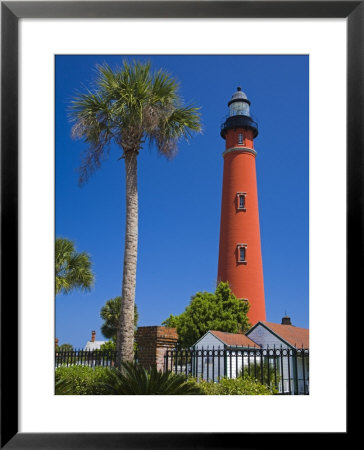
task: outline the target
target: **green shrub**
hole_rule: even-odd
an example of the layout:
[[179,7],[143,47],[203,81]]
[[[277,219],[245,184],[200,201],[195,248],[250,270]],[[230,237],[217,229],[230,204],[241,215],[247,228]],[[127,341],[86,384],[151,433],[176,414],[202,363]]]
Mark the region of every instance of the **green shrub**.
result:
[[199,380],[199,382],[195,379],[190,379],[189,383],[198,385],[206,395],[269,395],[277,393],[276,389],[272,388],[272,389],[262,384],[257,380],[251,377],[246,376],[243,378],[229,378],[223,377],[218,382]]
[[111,368],[99,367],[93,368],[85,366],[71,366],[67,367],[63,366],[56,369],[56,394],[59,395],[204,395],[204,392],[197,383],[188,383],[183,375],[169,372],[164,373],[154,368],[149,371],[145,370],[140,364],[134,363],[123,363],[121,371],[115,368]]
[[249,378],[254,378],[261,382],[263,377],[264,385],[271,386],[276,385],[277,387],[281,379],[278,366],[276,369],[273,363],[264,359],[263,365],[259,362],[254,363],[256,364],[251,364],[250,369],[246,366],[239,371],[238,377]]
[[70,367],[62,366],[58,367],[55,372],[55,391],[56,395],[89,395],[104,394],[105,392],[103,385],[109,378],[109,368],[100,366],[94,368],[87,366],[79,366],[75,365]]

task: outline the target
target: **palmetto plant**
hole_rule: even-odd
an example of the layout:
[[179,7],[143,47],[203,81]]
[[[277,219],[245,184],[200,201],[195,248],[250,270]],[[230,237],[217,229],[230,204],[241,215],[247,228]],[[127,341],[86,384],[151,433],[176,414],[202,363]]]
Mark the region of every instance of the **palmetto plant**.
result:
[[97,66],[95,83],[92,88],[76,96],[71,104],[71,116],[74,121],[72,132],[74,138],[82,138],[87,145],[80,169],[80,183],[84,183],[93,172],[100,167],[102,159],[108,155],[111,143],[117,144],[121,151],[120,157],[125,160],[126,188],[126,224],[122,292],[123,299],[117,336],[118,364],[122,361],[133,361],[134,315],[138,233],[137,157],[145,142],[154,145],[160,153],[171,158],[175,153],[178,141],[182,138],[187,139],[195,132],[201,131],[199,109],[192,105],[184,106],[178,93],[178,83],[167,73],[161,70],[152,73],[150,63],[132,62],[124,61],[121,67],[115,70],[106,64]]
[[123,362],[120,370],[111,368],[108,380],[103,386],[103,391],[113,395],[202,395],[203,393],[197,384],[192,384],[187,381],[184,375],[167,372],[157,371],[155,366],[148,371],[137,363]]
[[91,269],[91,262],[90,257],[86,252],[78,253],[75,249],[74,242],[64,238],[56,238],[55,247],[55,285],[56,295],[60,293],[67,294],[76,289],[80,289],[85,291],[89,291],[93,285],[94,281],[94,276]]
[[77,395],[81,394],[92,395],[184,395],[204,395],[204,391],[196,383],[192,383],[186,379],[183,375],[166,372],[157,371],[155,367],[148,371],[139,364],[134,362],[121,362],[121,369],[113,368],[99,368],[99,373],[94,373],[94,369],[87,367],[72,367],[57,369],[61,371],[56,377],[55,391],[57,395]]

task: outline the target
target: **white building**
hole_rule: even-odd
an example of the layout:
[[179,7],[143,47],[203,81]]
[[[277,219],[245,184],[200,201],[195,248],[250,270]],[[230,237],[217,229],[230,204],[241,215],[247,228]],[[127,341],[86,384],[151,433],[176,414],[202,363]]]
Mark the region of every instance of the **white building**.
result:
[[95,340],[96,336],[96,331],[92,331],[91,336],[91,340],[87,342],[84,348],[85,351],[88,351],[99,350],[103,344],[104,344],[108,341],[97,341]]
[[243,372],[265,382],[274,383],[281,394],[309,394],[309,330],[292,325],[289,317],[282,317],[282,324],[267,322],[258,322],[245,334],[239,334],[210,330],[193,345],[194,355],[191,361],[191,373],[198,378],[217,381],[219,377],[237,378]]
[[269,322],[258,322],[245,334],[252,340],[271,354],[277,353],[276,364],[279,364],[280,378],[279,388],[282,393],[294,392],[308,394],[309,390],[309,330],[304,328],[297,327],[292,325],[290,318],[286,316],[282,318],[282,323],[278,324]]
[[197,341],[193,347],[195,352],[195,357],[192,363],[192,373],[198,378],[202,377],[204,379],[217,381],[219,377],[223,377],[236,378],[244,367],[246,368],[253,364],[254,357],[254,353],[250,353],[249,349],[259,348],[259,346],[244,334],[239,334],[210,330]]

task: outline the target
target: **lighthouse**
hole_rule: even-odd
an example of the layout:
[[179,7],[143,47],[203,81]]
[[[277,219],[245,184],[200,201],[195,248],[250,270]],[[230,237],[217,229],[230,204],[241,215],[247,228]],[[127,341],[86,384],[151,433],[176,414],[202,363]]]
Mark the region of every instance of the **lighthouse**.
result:
[[258,134],[258,125],[252,118],[250,114],[250,102],[239,86],[228,103],[229,114],[221,127],[221,136],[225,141],[222,196],[219,251],[218,272],[218,281],[229,282],[231,288],[236,297],[247,300],[250,305],[248,317],[252,325],[259,321],[266,321],[263,273],[261,247],[257,187],[256,172],[256,159],[257,153],[254,147],[254,140]]

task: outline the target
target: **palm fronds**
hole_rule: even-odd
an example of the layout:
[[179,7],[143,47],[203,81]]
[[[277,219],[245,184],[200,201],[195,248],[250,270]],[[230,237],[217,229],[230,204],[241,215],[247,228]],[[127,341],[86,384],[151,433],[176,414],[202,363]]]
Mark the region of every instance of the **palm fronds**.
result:
[[123,362],[121,366],[121,370],[115,369],[111,369],[109,379],[102,387],[112,395],[202,395],[202,392],[198,386],[187,382],[184,375],[167,372],[157,371],[156,367],[151,368],[149,372],[139,364],[130,362]]
[[94,276],[91,269],[91,263],[90,256],[85,252],[78,253],[75,249],[74,243],[68,239],[62,238],[57,238],[55,244],[55,284],[56,294],[62,293],[67,294],[76,289],[80,289],[88,292],[92,287],[94,282]]
[[86,89],[84,93],[77,94],[70,104],[70,116],[74,124],[72,130],[72,138],[81,139],[87,144],[80,167],[80,183],[85,182],[92,173],[100,167],[103,158],[108,156],[110,145],[113,142],[122,147],[123,152],[132,151],[138,152],[145,140],[157,146],[159,152],[168,157],[174,156],[178,142],[181,138],[188,139],[193,133],[201,131],[199,108],[192,105],[184,107],[178,92],[179,84],[171,75],[162,70],[152,72],[150,62],[143,63],[139,61],[129,62],[125,60],[120,68],[114,70],[106,63],[96,66],[96,79],[92,89]]
[[[104,321],[101,326],[101,331],[104,337],[111,339],[116,339],[117,332],[117,328],[119,324],[119,320],[122,307],[122,298],[123,297],[119,296],[114,298],[109,299],[101,309],[100,316]],[[137,307],[138,306],[134,305],[134,325],[136,331],[138,319],[138,312]]]
[[[196,383],[192,383],[185,379],[184,375],[158,371],[155,367],[148,371],[139,364],[134,362],[123,362],[121,365],[121,370],[114,368],[103,368],[98,377],[91,377],[93,369],[80,367],[63,368],[61,373],[56,378],[55,390],[57,395],[99,394],[100,395],[204,395],[203,391]],[[89,382],[91,378],[95,378],[95,381]],[[80,375],[84,374],[84,380]]]

